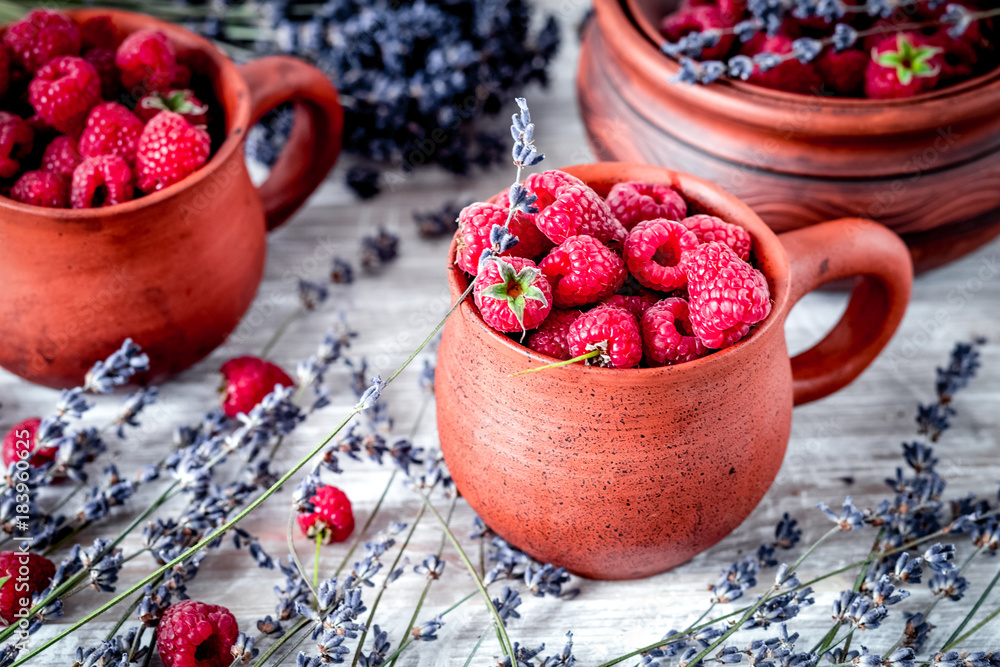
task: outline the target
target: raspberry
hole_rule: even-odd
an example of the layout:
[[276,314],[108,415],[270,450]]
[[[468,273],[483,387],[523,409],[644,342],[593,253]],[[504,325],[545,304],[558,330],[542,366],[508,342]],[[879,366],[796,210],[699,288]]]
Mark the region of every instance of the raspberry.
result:
[[635,225],[642,221],[660,218],[679,220],[686,215],[687,205],[683,198],[671,188],[664,185],[638,182],[625,182],[613,185],[606,199],[612,213],[627,230],[631,230]]
[[10,81],[10,69],[11,59],[9,49],[0,46],[0,97],[3,97],[8,92]]
[[[9,577],[0,589],[0,618],[8,625],[18,623],[19,618],[23,618],[34,594],[47,588],[55,573],[55,565],[48,559],[43,556],[26,552],[5,551],[0,553],[0,577]],[[26,601],[28,605],[21,603]]]
[[81,47],[81,36],[76,24],[62,14],[44,10],[33,10],[23,18],[11,24],[7,28],[3,38],[4,43],[9,47],[15,61],[24,69],[33,74],[55,57],[79,54]]
[[648,309],[657,303],[660,299],[654,293],[645,293],[647,294],[628,295],[616,294],[604,300],[600,305],[619,307],[627,310],[640,320]]
[[0,111],[0,177],[9,178],[15,176],[21,169],[20,160],[26,157],[32,152],[34,140],[34,131],[23,119],[16,115],[8,112]]
[[141,88],[148,92],[168,88],[172,82],[177,65],[175,49],[163,32],[151,30],[140,30],[129,35],[117,49],[115,63],[121,73],[121,80],[126,89]]
[[255,357],[245,356],[230,359],[221,366],[220,371],[224,378],[223,410],[226,415],[235,418],[239,413],[247,414],[278,385],[294,388],[295,383],[281,368],[270,362]]
[[33,467],[40,467],[54,460],[58,447],[43,447],[35,451],[37,438],[37,432],[41,422],[40,418],[35,417],[23,420],[14,426],[4,437],[2,448],[2,457],[4,465],[8,467],[21,459],[20,453],[25,450],[31,454],[29,464]]
[[76,167],[82,160],[78,147],[77,141],[71,137],[63,135],[52,140],[45,150],[41,162],[40,170],[71,177]]
[[86,20],[79,25],[79,30],[81,37],[81,46],[84,51],[96,48],[114,51],[118,44],[118,34],[110,15],[99,15]]
[[684,254],[682,265],[688,279],[690,318],[693,331],[706,347],[720,349],[735,343],[748,333],[752,325],[766,318],[771,308],[769,288],[764,275],[742,259],[727,245],[709,241]]
[[567,342],[571,359],[596,350],[600,352],[597,356],[588,359],[587,364],[613,368],[631,368],[637,366],[642,358],[642,338],[638,323],[634,315],[625,309],[607,306],[600,306],[580,316],[571,326],[567,334]]
[[[683,7],[663,18],[660,24],[660,32],[672,42],[677,42],[683,37],[693,32],[702,32],[710,30],[721,30],[727,26],[728,16],[724,16],[718,7],[711,5]],[[735,38],[732,33],[723,33],[715,46],[704,48],[701,55],[704,60],[715,60],[724,58],[733,46]]]
[[70,197],[70,201],[74,209],[105,207],[123,203],[132,199],[134,194],[132,171],[125,159],[116,155],[104,155],[85,158],[73,173]]
[[79,141],[79,152],[84,157],[93,157],[109,155],[122,156],[130,165],[135,163],[138,141],[144,130],[144,124],[138,117],[121,104],[114,102],[106,102],[96,105],[87,117],[86,124]]
[[62,56],[52,60],[38,71],[36,77],[29,83],[29,101],[41,119],[50,126],[63,133],[76,134],[83,125],[91,108],[101,100],[101,85],[100,78],[93,66],[85,60],[76,56]]
[[10,197],[16,201],[37,206],[53,208],[67,208],[69,204],[69,181],[65,176],[45,171],[28,171],[21,176],[11,189]]
[[181,115],[171,112],[161,112],[146,125],[138,141],[136,164],[139,188],[148,193],[162,189],[185,178],[207,162],[211,147],[211,141],[207,131],[190,125]]
[[162,111],[172,111],[181,115],[192,125],[206,125],[209,106],[202,102],[195,96],[193,91],[186,89],[178,89],[165,92],[156,91],[140,99],[136,106],[135,112],[143,122],[147,122]]
[[842,96],[861,97],[865,77],[865,72],[870,58],[868,54],[858,50],[850,49],[838,53],[835,49],[829,48],[815,62],[815,67],[821,78],[825,87]]
[[[494,225],[503,225],[507,220],[509,212],[507,208],[498,204],[482,203],[475,203],[463,208],[458,217],[456,264],[471,275],[477,274],[479,261],[483,250],[491,247],[490,234]],[[509,229],[519,239],[519,243],[502,255],[532,258],[543,253],[551,247],[551,243],[537,228],[528,216],[518,212],[511,221]]]
[[699,244],[696,235],[679,222],[662,219],[640,222],[630,233],[625,244],[625,258],[629,270],[639,283],[651,289],[669,291],[683,286],[687,280],[683,271],[679,265],[683,253]]
[[569,354],[568,345],[566,337],[570,326],[582,313],[577,310],[565,310],[553,309],[550,314],[545,320],[527,340],[527,347],[537,352],[543,353],[561,360],[567,360],[571,358]]
[[624,261],[615,253],[594,237],[586,235],[570,236],[550,252],[539,266],[552,288],[556,307],[565,308],[595,303],[615,293],[624,283],[627,273]]
[[942,47],[931,45],[927,38],[917,32],[899,32],[894,36],[881,40],[872,50],[872,58],[867,67],[865,74],[865,93],[869,98],[888,99],[909,97],[934,88],[939,81],[944,62]]
[[174,68],[172,75],[170,86],[167,88],[174,89],[187,89],[191,87],[191,70],[186,66],[182,64],[177,64]]
[[717,217],[703,214],[697,214],[679,221],[696,236],[699,243],[718,241],[731,247],[741,259],[748,262],[749,258],[752,240],[750,234],[743,228],[726,222]]
[[315,509],[311,512],[300,512],[297,517],[298,523],[304,535],[314,540],[322,532],[322,542],[328,544],[346,541],[351,534],[355,526],[354,518],[351,504],[346,494],[335,486],[323,485],[318,487],[315,494],[309,500]]
[[608,205],[595,191],[578,179],[562,172],[552,170],[531,174],[525,181],[525,187],[538,198],[536,204],[539,210],[534,216],[535,225],[553,242],[558,244],[571,236],[582,235],[592,236],[609,245],[622,243],[627,233],[621,224],[614,218]]
[[[754,73],[749,77],[748,82],[772,89],[804,94],[814,94],[821,90],[823,82],[812,63],[803,63],[793,58],[782,62],[767,71],[761,71],[759,65],[755,65]],[[751,56],[764,52],[780,55],[791,53],[793,39],[787,35],[777,34],[748,44],[743,49],[744,53]]]
[[101,94],[104,99],[114,99],[118,94],[120,87],[118,71],[115,65],[115,52],[109,49],[93,48],[83,53],[83,58],[93,66],[97,72],[101,82]]
[[506,332],[525,331],[536,327],[546,319],[552,308],[552,291],[550,285],[532,260],[516,257],[490,259],[486,262],[475,279],[473,290],[474,300],[485,322],[497,331]]
[[165,667],[228,667],[233,661],[232,649],[239,633],[237,621],[231,612],[224,607],[191,600],[185,600],[167,607],[158,625],[157,651]]
[[707,353],[706,347],[692,332],[688,302],[680,298],[667,298],[648,309],[641,319],[641,325],[644,354],[651,366],[671,365],[700,358]]

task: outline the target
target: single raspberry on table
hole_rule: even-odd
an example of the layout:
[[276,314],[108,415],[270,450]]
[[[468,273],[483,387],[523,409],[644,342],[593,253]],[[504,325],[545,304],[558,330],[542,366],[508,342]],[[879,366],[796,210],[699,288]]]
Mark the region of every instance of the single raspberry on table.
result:
[[862,95],[866,71],[870,58],[868,54],[856,49],[850,49],[839,52],[832,48],[828,48],[815,62],[815,67],[823,82],[824,86],[839,95],[845,96],[858,97]]
[[346,541],[353,531],[355,525],[352,507],[349,499],[345,493],[336,487],[328,485],[320,485],[309,501],[314,508],[312,512],[299,512],[297,518],[298,524],[304,535],[315,540],[321,533],[323,543],[328,544]]
[[880,99],[889,99],[909,97],[934,88],[939,82],[944,63],[942,47],[932,45],[929,40],[918,32],[900,32],[893,36],[882,40],[873,47],[872,56],[865,73],[865,93],[869,98]]
[[134,195],[133,175],[130,166],[123,157],[116,155],[102,155],[94,157],[86,157],[73,173],[70,196],[70,203],[74,209],[106,207],[130,201]]
[[37,206],[53,208],[67,208],[69,204],[69,179],[63,175],[37,170],[24,172],[11,189],[10,197],[16,201]]
[[160,190],[181,180],[194,172],[207,162],[211,148],[211,141],[208,132],[201,128],[192,126],[179,114],[164,111],[147,123],[139,139],[137,147],[136,167],[139,188],[147,193]]
[[624,260],[596,238],[586,235],[570,236],[553,249],[539,265],[553,292],[554,305],[560,309],[596,303],[614,294],[624,283],[627,273]]
[[83,58],[93,66],[97,72],[101,82],[101,94],[104,99],[112,99],[116,97],[120,89],[120,84],[118,71],[115,65],[115,52],[109,49],[99,48],[93,48],[84,52]]
[[39,117],[48,125],[63,133],[75,134],[82,128],[89,112],[101,99],[101,84],[99,75],[91,64],[79,56],[62,56],[52,60],[40,69],[29,85],[29,100]]
[[234,659],[231,651],[239,633],[237,621],[231,612],[224,607],[193,600],[184,600],[168,607],[159,622],[157,633],[157,651],[165,667],[229,667]]
[[715,216],[703,214],[697,214],[680,220],[681,224],[691,231],[697,238],[699,243],[718,241],[731,247],[742,260],[749,261],[752,239],[748,231],[739,226],[728,223]]
[[536,327],[544,321],[552,309],[553,300],[551,287],[539,268],[530,260],[518,257],[492,258],[485,262],[474,282],[473,291],[474,301],[486,323],[497,331],[506,332],[525,332]]
[[[55,573],[55,565],[48,559],[38,554],[16,551],[0,551],[0,578],[9,577],[0,588],[0,618],[8,625],[17,623],[24,615],[26,607],[30,607],[30,602],[34,594],[47,588]],[[22,604],[23,600],[29,603],[26,605]]]
[[670,220],[679,220],[686,216],[687,204],[680,194],[668,186],[653,183],[633,182],[624,182],[613,185],[606,199],[612,213],[628,231],[640,222],[653,219],[664,218]]
[[725,348],[743,338],[754,324],[765,319],[771,310],[770,292],[766,279],[761,272],[743,260],[727,245],[716,242],[703,243],[685,254],[682,265],[688,279],[690,318],[693,331],[706,347],[717,349]]
[[586,361],[590,365],[623,369],[636,367],[642,361],[642,340],[640,328],[634,315],[626,309],[610,306],[600,306],[583,314],[571,324],[567,336],[570,359],[595,351],[600,353]]
[[264,398],[274,390],[275,386],[294,387],[295,383],[281,368],[272,363],[256,357],[245,356],[231,359],[225,362],[220,369],[224,379],[223,412],[231,418],[240,413],[247,414]]
[[197,98],[192,90],[186,89],[176,89],[167,91],[156,91],[140,99],[136,106],[135,113],[146,123],[162,111],[172,111],[181,115],[192,125],[203,125],[207,122],[208,106]]
[[[749,77],[748,82],[772,89],[804,94],[817,94],[822,88],[823,82],[812,63],[803,63],[794,58],[790,58],[765,71],[759,63],[755,65],[753,74]],[[745,45],[743,51],[747,55],[753,56],[765,52],[781,56],[792,53],[794,39],[781,33],[759,40],[754,40]]]
[[571,310],[553,309],[545,320],[529,337],[526,344],[532,350],[563,360],[570,360],[567,338],[567,334],[570,326],[582,313],[577,310]]
[[540,211],[532,216],[539,230],[554,243],[560,243],[571,236],[589,235],[608,245],[621,244],[628,233],[613,215],[607,203],[591,188],[575,177],[557,170],[551,170],[532,174],[525,179],[524,186],[538,198],[535,205]]
[[174,78],[177,65],[175,49],[165,34],[154,30],[139,30],[127,36],[117,49],[115,63],[121,73],[122,84],[130,93],[141,88],[145,93],[169,88]]
[[613,295],[601,302],[601,305],[618,307],[626,309],[634,315],[637,319],[641,319],[648,309],[660,301],[659,297],[652,293],[642,293],[633,295],[617,294]]
[[644,313],[640,323],[642,333],[644,354],[649,363],[656,366],[677,364],[702,357],[707,353],[707,348],[694,334],[691,326],[689,306],[688,302],[680,298],[668,298],[659,302]]
[[680,222],[662,219],[640,222],[630,233],[625,244],[625,260],[629,270],[638,282],[648,288],[665,291],[669,291],[683,286],[688,281],[680,265],[682,254],[698,245],[698,237]]
[[46,148],[42,157],[40,170],[71,177],[77,165],[82,161],[77,142],[72,136],[62,135],[53,139]]
[[10,178],[17,174],[21,168],[20,160],[31,154],[34,143],[34,131],[23,119],[16,115],[8,112],[0,111],[0,178]]
[[34,73],[56,57],[70,55],[79,55],[81,48],[81,37],[77,25],[61,13],[38,9],[32,11],[24,17],[8,26],[2,40],[10,50],[15,62],[29,73]]
[[731,49],[736,37],[730,33],[722,33],[721,31],[737,22],[727,23],[731,18],[724,15],[716,5],[699,5],[683,7],[663,18],[660,24],[660,31],[662,35],[672,42],[677,42],[687,35],[694,32],[719,31],[719,38],[716,45],[702,49],[701,59],[714,60],[723,59]]
[[26,450],[30,455],[29,464],[33,467],[40,467],[54,460],[57,453],[58,447],[41,447],[36,450],[38,429],[41,423],[41,418],[34,417],[23,420],[10,429],[4,438],[2,446],[2,457],[5,467],[22,459],[21,453]]
[[[478,264],[484,250],[491,247],[490,235],[494,225],[505,225],[509,212],[507,207],[496,204],[478,202],[465,207],[458,216],[458,229],[456,233],[456,264],[469,274],[474,275],[478,272]],[[523,257],[531,259],[546,252],[553,244],[540,232],[528,216],[517,212],[510,222],[509,229],[520,241],[501,256]]]
[[138,143],[144,129],[144,123],[124,106],[116,102],[104,102],[94,107],[88,115],[85,127],[79,138],[79,152],[84,157],[92,157],[114,155],[123,157],[130,165],[135,163]]

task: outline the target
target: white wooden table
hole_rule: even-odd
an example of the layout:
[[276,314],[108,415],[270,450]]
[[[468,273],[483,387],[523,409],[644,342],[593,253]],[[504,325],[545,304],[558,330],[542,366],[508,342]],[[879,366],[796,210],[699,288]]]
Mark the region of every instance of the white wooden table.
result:
[[[575,580],[582,593],[572,602],[525,597],[520,619],[510,622],[511,638],[531,647],[545,641],[552,653],[561,648],[566,630],[573,630],[580,665],[592,665],[648,643],[697,616],[707,603],[706,587],[728,563],[768,538],[783,511],[799,517],[808,541],[830,526],[815,506],[821,500],[837,507],[847,493],[861,506],[873,506],[885,493],[884,481],[901,462],[899,443],[915,437],[915,405],[933,398],[934,367],[944,362],[955,340],[1000,333],[1000,279],[978,280],[979,268],[998,261],[1000,243],[994,243],[960,261],[916,280],[912,304],[899,333],[876,363],[845,391],[796,410],[787,459],[775,484],[756,511],[725,541],[674,571],[642,581],[611,583]],[[390,190],[370,202],[359,202],[343,184],[344,160],[327,183],[289,224],[272,234],[266,274],[255,305],[232,339],[200,364],[161,387],[161,402],[145,416],[140,433],[117,445],[111,454],[126,473],[159,459],[169,447],[173,427],[196,420],[217,398],[218,366],[231,355],[256,354],[297,302],[292,277],[325,278],[330,248],[354,261],[361,237],[383,225],[401,236],[401,257],[376,276],[363,275],[353,287],[336,287],[324,310],[292,325],[271,356],[289,370],[315,348],[339,307],[361,334],[350,353],[368,358],[374,372],[389,373],[448,306],[444,279],[447,242],[419,239],[410,212],[435,208],[447,200],[490,196],[510,183],[511,171],[503,168],[464,179],[425,169],[397,180]],[[981,376],[958,400],[959,417],[937,450],[952,498],[972,491],[993,497],[1000,479],[1000,346],[985,347]],[[549,91],[527,91],[540,149],[547,154],[546,167],[592,161],[575,103],[576,24],[581,5],[547,1],[564,19],[566,38]],[[227,547],[209,557],[189,589],[192,597],[229,606],[249,633],[257,618],[273,612],[272,585],[281,582],[280,572],[257,569],[246,554]],[[448,616],[437,643],[419,645],[404,654],[399,665],[462,665],[489,620],[485,608],[475,599]],[[819,339],[842,312],[844,294],[812,294],[795,309],[786,327],[792,353]],[[57,394],[0,371],[0,426],[5,430],[22,417],[48,414]],[[339,484],[353,500],[359,526],[366,520],[390,472],[388,467],[348,462]],[[425,580],[411,572],[392,585],[375,620],[397,644]],[[281,471],[320,439],[354,401],[346,385],[333,396],[334,405],[302,426],[278,457]],[[274,556],[287,553],[284,536],[288,493],[282,493],[245,524]],[[421,618],[425,621],[474,589],[453,551],[445,550],[448,567],[443,581],[433,586]],[[417,385],[418,363],[385,393],[400,436],[408,434],[422,399]],[[805,612],[799,629],[815,635],[828,629],[833,595],[853,582],[847,574],[817,586],[817,606]],[[868,549],[867,536],[840,542],[803,566],[805,577],[859,559]],[[374,525],[381,529],[391,520],[411,522],[420,505],[412,492],[397,484]],[[75,645],[100,639],[112,623],[94,622],[36,662],[40,665],[70,664]],[[408,551],[411,566],[438,547],[441,531],[425,518]],[[154,497],[150,488],[89,539],[123,524]],[[66,621],[77,617],[106,597],[88,591],[68,601]],[[935,614],[939,643],[954,625],[957,605],[941,604]],[[418,446],[433,447],[436,438],[432,408],[415,435]],[[151,570],[151,561],[140,557],[126,566],[121,581],[128,584]],[[453,524],[461,537],[471,532],[473,513],[460,502]],[[1000,621],[969,643],[983,649],[1000,644]],[[499,648],[488,638],[473,664],[490,665]],[[882,650],[898,636],[896,627],[862,643]],[[323,565],[333,568],[346,551],[343,547],[324,550]],[[982,562],[970,575],[981,586],[994,565]],[[109,399],[95,412],[106,417],[117,403]],[[140,544],[137,536],[125,541],[126,552]],[[340,370],[332,376],[334,386],[348,376]],[[300,538],[300,552],[309,553],[310,545]],[[59,623],[36,636],[50,636]]]

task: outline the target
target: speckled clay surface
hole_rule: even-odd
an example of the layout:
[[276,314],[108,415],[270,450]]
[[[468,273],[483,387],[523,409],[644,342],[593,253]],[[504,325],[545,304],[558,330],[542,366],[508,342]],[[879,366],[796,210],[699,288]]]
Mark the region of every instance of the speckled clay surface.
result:
[[[668,570],[716,543],[742,522],[764,495],[779,470],[788,440],[793,402],[810,401],[846,385],[877,355],[895,330],[905,310],[913,275],[908,253],[900,239],[881,226],[861,220],[837,221],[776,237],[745,204],[705,182],[661,168],[601,162],[568,169],[604,195],[616,181],[639,180],[664,183],[680,190],[696,209],[744,226],[753,234],[756,263],[768,277],[774,304],[771,316],[736,346],[694,362],[666,368],[614,370],[574,365],[515,378],[510,374],[551,361],[488,328],[469,298],[447,323],[440,349],[437,376],[438,424],[443,452],[456,483],[474,510],[500,535],[536,558],[595,579],[639,578]],[[785,345],[783,322],[795,300],[825,281],[862,273],[872,274],[854,294],[847,316],[819,346],[796,359],[795,378]],[[469,279],[454,265],[449,275],[452,298],[459,297]]]

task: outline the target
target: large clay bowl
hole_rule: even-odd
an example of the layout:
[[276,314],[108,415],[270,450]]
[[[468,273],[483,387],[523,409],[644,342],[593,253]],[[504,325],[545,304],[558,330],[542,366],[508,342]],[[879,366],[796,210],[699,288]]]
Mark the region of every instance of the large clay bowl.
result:
[[[110,14],[121,34],[152,28],[164,31],[176,46],[182,61],[209,78],[216,97],[225,112],[225,139],[207,165],[182,181],[153,194],[117,206],[84,210],[34,208],[0,196],[0,366],[33,382],[59,387],[79,385],[89,365],[118,348],[127,336],[135,340],[151,358],[151,379],[183,370],[209,353],[236,327],[254,297],[263,272],[267,232],[285,221],[323,179],[339,154],[342,116],[336,92],[321,71],[293,58],[266,58],[238,67],[208,41],[188,31],[143,15],[105,10],[69,12],[79,21],[96,14]],[[296,123],[288,146],[260,190],[251,183],[244,161],[243,144],[248,130],[266,111],[287,100],[296,102]]]
[[853,216],[874,219],[899,233],[909,246],[918,272],[939,266],[973,250],[1000,233],[1000,74],[1000,69],[952,87],[897,101],[824,98],[773,91],[741,82],[724,81],[704,87],[670,83],[679,66],[659,51],[654,26],[676,3],[672,0],[628,0],[629,10],[618,0],[595,0],[596,18],[588,24],[583,43],[577,79],[581,111],[595,153],[603,159],[653,163],[704,177],[740,198],[779,233],[838,217]]
[[[776,236],[746,204],[702,180],[662,168],[631,164],[602,163],[567,168],[604,196],[616,181],[638,180],[667,184],[681,192],[695,211],[713,214],[750,230],[756,264],[767,276],[773,302],[771,315],[738,344],[696,361],[671,367],[621,370],[574,365],[516,377],[510,374],[553,361],[486,326],[469,296],[447,323],[439,353],[436,388],[441,447],[459,490],[482,519],[504,538],[538,559],[596,579],[639,578],[668,570],[716,543],[742,522],[760,501],[778,472],[788,442],[792,407],[834,392],[854,379],[884,347],[903,316],[910,292],[913,271],[906,247],[895,234],[875,222],[853,219],[835,221]],[[842,321],[814,348],[789,361],[783,324],[790,309],[803,295],[827,281],[861,275]],[[465,292],[470,280],[454,263],[454,244],[449,259],[450,292],[455,300]]]

